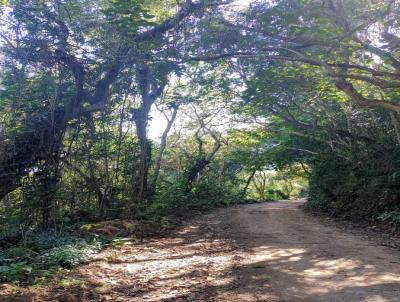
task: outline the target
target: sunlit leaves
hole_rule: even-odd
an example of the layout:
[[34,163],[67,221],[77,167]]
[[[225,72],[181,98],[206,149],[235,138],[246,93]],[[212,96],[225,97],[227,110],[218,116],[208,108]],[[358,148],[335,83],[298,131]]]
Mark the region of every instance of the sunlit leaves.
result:
[[143,5],[143,2],[139,0],[110,0],[109,6],[105,9],[103,11],[107,19],[111,24],[115,25],[118,30],[129,35],[135,35],[141,27],[153,25],[155,24],[154,20],[155,16],[150,13]]

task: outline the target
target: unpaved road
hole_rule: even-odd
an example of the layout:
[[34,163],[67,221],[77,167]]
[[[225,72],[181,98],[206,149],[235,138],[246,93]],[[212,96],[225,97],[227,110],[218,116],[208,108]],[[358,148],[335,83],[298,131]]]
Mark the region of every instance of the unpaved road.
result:
[[322,301],[341,302],[377,302],[400,301],[400,251],[379,245],[356,235],[349,234],[334,226],[330,226],[298,209],[303,201],[282,201],[282,202],[245,205],[223,208],[192,221],[180,229],[163,238],[136,241],[118,249],[108,249],[99,254],[95,261],[59,276],[48,286],[25,289],[11,288],[7,286],[0,287],[0,301],[63,301],[67,302],[90,301],[113,301],[190,302],[194,301],[249,302],[263,301],[310,302]]
[[241,287],[247,288],[248,296],[245,301],[270,301],[271,297],[273,301],[286,301],[290,302],[303,301],[311,302],[316,301],[349,302],[358,301],[373,302],[400,301],[400,251],[384,247],[351,234],[347,234],[334,227],[322,225],[319,220],[304,213],[298,208],[302,201],[287,201],[287,202],[256,204],[243,206],[233,209],[230,215],[229,223],[234,230],[233,234],[236,241],[242,245],[246,256],[240,265],[239,271],[243,278]]

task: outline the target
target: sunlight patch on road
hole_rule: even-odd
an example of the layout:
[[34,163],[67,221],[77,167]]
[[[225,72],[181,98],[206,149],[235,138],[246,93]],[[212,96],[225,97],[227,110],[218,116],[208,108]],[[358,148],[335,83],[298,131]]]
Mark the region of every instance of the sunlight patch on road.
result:
[[[245,263],[251,267],[263,268],[265,276],[273,275],[273,272],[279,272],[286,275],[293,283],[299,285],[284,289],[288,292],[292,292],[292,295],[300,297],[306,293],[310,295],[322,296],[331,292],[339,291],[343,293],[349,292],[354,292],[354,287],[360,287],[359,291],[365,295],[364,288],[382,286],[394,284],[400,284],[400,275],[395,273],[385,272],[380,272],[375,265],[367,264],[357,257],[346,258],[342,257],[336,257],[328,253],[319,255],[313,254],[310,250],[302,248],[282,248],[267,245],[257,247],[252,249],[251,256]],[[391,301],[385,298],[384,294],[374,293],[364,301],[384,302]],[[273,280],[278,284],[284,280]],[[260,270],[259,275],[264,274]],[[315,284],[319,284],[316,288]]]
[[270,260],[277,260],[285,258],[285,261],[293,257],[295,257],[293,261],[297,260],[301,260],[300,255],[306,253],[306,249],[297,249],[293,248],[283,249],[278,249],[267,246],[262,246],[254,249],[255,255],[252,259],[253,261],[254,262]]

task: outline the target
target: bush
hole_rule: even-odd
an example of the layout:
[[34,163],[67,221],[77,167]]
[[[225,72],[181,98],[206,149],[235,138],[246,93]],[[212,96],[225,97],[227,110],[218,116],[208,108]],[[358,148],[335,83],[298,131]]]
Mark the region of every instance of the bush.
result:
[[400,226],[400,205],[398,201],[400,197],[400,179],[397,175],[400,168],[400,155],[395,145],[381,144],[358,150],[353,150],[348,155],[348,160],[331,155],[323,157],[314,162],[310,184],[308,201],[305,208],[312,211],[318,211],[336,217],[367,221],[372,220],[386,221],[396,226]]
[[0,262],[13,261],[26,260],[31,258],[38,254],[37,253],[31,249],[26,247],[21,246],[17,246],[15,247],[11,247],[0,252]]
[[0,281],[5,282],[22,281],[27,280],[31,274],[33,269],[31,265],[28,265],[26,261],[22,261],[24,262],[18,262],[0,266]]
[[199,211],[207,211],[219,206],[235,203],[241,201],[241,192],[240,187],[229,182],[217,182],[215,178],[209,177],[201,180],[189,186],[184,180],[177,180],[167,187],[161,189],[151,202],[142,211],[143,218],[154,220],[164,225],[170,225],[180,218],[185,217]]
[[24,245],[7,247],[0,250],[0,282],[17,282],[32,283],[37,279],[49,277],[49,271],[53,271],[59,267],[64,267],[69,268],[75,265],[86,262],[101,248],[101,243],[97,240],[86,241],[86,240],[69,235],[63,236],[57,236],[51,232],[39,232],[30,236]]
[[47,267],[56,266],[60,266],[68,268],[88,261],[101,247],[100,242],[96,241],[89,243],[85,241],[79,241],[75,243],[62,246],[55,247],[49,250],[38,258],[38,263],[42,266]]
[[56,247],[70,244],[76,241],[76,237],[75,237],[69,233],[57,233],[50,231],[43,231],[39,232],[36,232],[31,235],[30,239],[27,243],[27,245],[30,245],[35,246],[41,250],[45,250]]

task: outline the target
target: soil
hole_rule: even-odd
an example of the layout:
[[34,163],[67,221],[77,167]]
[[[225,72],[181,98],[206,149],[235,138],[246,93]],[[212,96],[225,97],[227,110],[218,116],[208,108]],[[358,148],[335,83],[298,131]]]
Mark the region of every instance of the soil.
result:
[[383,245],[378,238],[346,230],[331,221],[326,223],[320,218],[307,214],[299,208],[304,201],[298,200],[235,206],[220,209],[191,221],[169,235],[159,238],[136,240],[119,248],[110,248],[103,251],[91,262],[56,277],[50,285],[31,288],[23,288],[6,285],[0,286],[0,301],[149,301],[153,302],[214,301],[266,301],[309,302],[320,301],[351,302],[355,301],[374,302],[400,301],[400,252],[396,249]]

